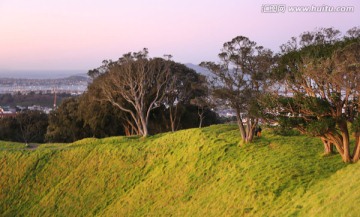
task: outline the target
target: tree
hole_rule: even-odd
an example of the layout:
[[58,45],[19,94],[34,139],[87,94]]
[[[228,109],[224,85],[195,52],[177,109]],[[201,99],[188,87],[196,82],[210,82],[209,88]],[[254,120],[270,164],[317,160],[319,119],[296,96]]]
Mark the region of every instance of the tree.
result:
[[27,111],[19,113],[16,117],[16,119],[18,123],[19,128],[18,129],[20,133],[21,137],[21,139],[20,140],[27,144],[31,142],[41,143],[45,141],[44,140],[46,132],[48,125],[48,116],[44,113],[40,111]]
[[202,124],[205,117],[204,115],[205,111],[205,109],[208,105],[207,99],[204,97],[197,97],[191,101],[192,104],[197,106],[198,110],[198,113],[197,111],[199,118],[199,128],[202,128]]
[[260,113],[257,100],[260,95],[264,92],[266,83],[271,67],[273,64],[273,52],[260,46],[246,37],[242,36],[238,36],[223,45],[222,51],[219,55],[220,61],[219,65],[213,62],[202,62],[200,65],[209,69],[214,75],[212,82],[211,80],[214,96],[214,97],[221,100],[223,104],[230,106],[235,112],[242,140],[247,143],[253,141],[254,131],[257,124]]
[[46,135],[46,141],[51,142],[72,142],[84,138],[92,136],[91,130],[90,130],[89,126],[84,124],[84,121],[81,115],[81,111],[79,109],[79,98],[70,98],[63,101],[61,105],[54,111],[50,113],[49,118],[49,124]]
[[[294,127],[306,134],[319,137],[323,142],[326,154],[332,152],[332,146],[336,147],[344,162],[355,162],[359,160],[360,154],[360,50],[360,38],[350,37],[346,36],[340,39],[338,30],[329,29],[320,29],[313,32],[307,32],[301,35],[299,44],[294,50],[285,45],[283,47],[283,53],[278,63],[278,67],[274,71],[276,75],[284,85],[287,93],[283,94],[275,94],[273,99],[272,114],[276,114],[280,122]],[[350,136],[349,123],[351,123],[353,129],[355,142],[353,151],[350,150]]]
[[45,113],[38,111],[31,111],[27,110],[29,111],[24,111],[19,113],[13,117],[6,117],[0,119],[0,140],[6,140],[10,141],[23,142],[26,144],[34,142],[36,143],[40,143],[44,142],[45,135],[48,124],[48,117]]
[[0,140],[13,141],[22,141],[22,138],[21,133],[19,129],[19,124],[15,117],[3,117],[5,118],[0,118]]
[[207,109],[212,109],[215,107],[215,103],[211,96],[210,89],[208,86],[205,76],[202,77],[203,81],[197,85],[197,92],[198,92],[197,96],[190,101],[191,104],[197,106],[197,113],[199,117],[199,127],[200,129],[203,125],[203,123],[205,118],[205,114]]
[[98,75],[97,79],[103,77],[100,87],[101,95],[98,100],[103,101],[107,101],[117,108],[128,113],[131,117],[140,135],[145,137],[149,134],[148,130],[149,112],[160,105],[165,93],[164,89],[168,80],[170,72],[170,62],[161,58],[148,58],[148,50],[144,49],[143,51],[125,54],[117,61],[104,61],[102,66],[95,70],[89,71],[89,74]]
[[182,64],[171,61],[169,81],[167,83],[164,96],[163,103],[168,110],[170,126],[172,132],[175,132],[179,127],[181,120],[181,115],[188,104],[190,104],[192,100],[205,94],[204,90],[204,86],[206,86],[206,81],[205,76],[201,75],[197,73],[193,70]]
[[88,85],[87,91],[79,98],[79,113],[83,121],[85,126],[89,126],[92,136],[99,138],[118,135],[123,135],[125,130],[125,135],[131,135],[131,131],[128,127],[127,122],[123,119],[127,119],[129,115],[125,112],[116,108],[110,103],[106,101],[101,101],[97,100],[100,96],[100,84],[99,79],[95,79],[92,83]]

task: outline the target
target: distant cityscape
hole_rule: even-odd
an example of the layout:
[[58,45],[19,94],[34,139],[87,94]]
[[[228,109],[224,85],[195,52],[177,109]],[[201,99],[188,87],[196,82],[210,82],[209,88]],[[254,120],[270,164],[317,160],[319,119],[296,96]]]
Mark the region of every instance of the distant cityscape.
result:
[[84,76],[79,75],[77,76],[71,76],[66,78],[48,79],[43,79],[11,78],[0,78],[0,94],[19,94],[17,93],[25,94],[34,93],[38,94],[41,93],[45,94],[54,93],[67,93],[73,95],[79,95],[86,91],[88,85],[91,81],[90,77]]
[[31,106],[26,106],[28,107],[18,106],[13,107],[7,106],[0,106],[0,118],[9,117],[15,117],[19,112],[24,111],[41,111],[47,114],[48,114],[55,109],[53,108],[40,106],[38,105],[35,105]]
[[37,105],[35,101],[32,105],[21,105],[20,103],[15,105],[5,104],[4,103],[0,104],[0,118],[5,117],[11,116],[15,116],[19,112],[28,110],[32,111],[33,110],[41,111],[49,114],[59,103],[56,98],[57,95],[61,95],[76,96],[80,95],[87,90],[87,87],[91,80],[87,75],[76,75],[63,78],[52,78],[41,79],[19,78],[0,78],[0,95],[13,95],[11,96],[20,95],[39,95],[46,96],[55,103],[51,106],[47,105]]
[[[17,116],[15,115],[22,111],[32,111],[34,110],[41,111],[48,114],[61,104],[60,95],[71,96],[78,96],[84,93],[87,89],[89,83],[91,83],[92,79],[84,73],[80,71],[51,71],[47,72],[29,71],[22,71],[6,72],[0,71],[0,96],[9,95],[14,98],[19,95],[26,96],[29,100],[31,95],[41,96],[47,100],[41,100],[48,102],[45,104],[41,104],[32,99],[26,103],[18,99],[13,103],[8,103],[9,100],[4,100],[0,101],[0,117]],[[206,69],[194,64],[187,63],[186,66],[208,77],[211,73]],[[219,112],[220,116],[228,117],[233,116],[233,110],[221,110]],[[62,96],[63,99],[67,97]]]

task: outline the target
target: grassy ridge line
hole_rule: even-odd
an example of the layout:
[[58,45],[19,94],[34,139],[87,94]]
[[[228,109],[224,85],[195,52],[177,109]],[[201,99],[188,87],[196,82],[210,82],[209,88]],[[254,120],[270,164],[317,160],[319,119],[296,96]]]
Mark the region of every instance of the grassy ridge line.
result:
[[295,215],[304,211],[306,206],[297,202],[319,183],[323,182],[337,171],[345,167],[338,156],[321,157],[322,147],[317,139],[302,137],[278,137],[267,134],[253,144],[239,147],[239,135],[236,126],[220,125],[202,129],[193,129],[153,136],[147,139],[116,137],[98,140],[88,139],[65,145],[43,145],[34,151],[19,150],[0,151],[0,189],[0,216],[22,215],[27,216],[143,216],[203,216],[232,216],[253,215],[260,216]]
[[300,216],[322,216],[326,217],[333,216],[360,216],[360,209],[359,205],[360,201],[360,183],[359,179],[360,175],[360,164],[356,163],[357,164],[350,165],[343,169],[338,171],[327,180],[320,182],[315,185],[297,202],[297,206],[303,208],[297,214]]
[[[37,206],[42,197],[46,194],[66,177],[78,164],[86,155],[91,150],[79,149],[71,151],[57,151],[49,149],[44,150],[28,151],[24,150],[15,152],[5,153],[5,158],[2,154],[1,158],[5,161],[1,166],[1,189],[6,189],[8,193],[5,201],[9,203],[6,205],[4,214],[9,216],[20,215],[26,216],[31,207]],[[13,158],[11,154],[15,154],[20,157]],[[18,180],[10,180],[14,178]]]

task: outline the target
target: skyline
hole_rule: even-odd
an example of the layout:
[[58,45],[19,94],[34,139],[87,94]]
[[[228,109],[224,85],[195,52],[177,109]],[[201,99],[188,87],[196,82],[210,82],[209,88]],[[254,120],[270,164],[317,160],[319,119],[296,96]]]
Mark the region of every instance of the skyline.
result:
[[[212,0],[201,0],[195,1],[185,0],[177,2],[161,0],[143,0],[123,1],[107,0],[101,1],[69,0],[55,1],[35,0],[31,1],[19,0],[0,0],[0,71],[9,70],[87,70],[98,67],[104,59],[111,59],[115,60],[125,53],[138,51],[145,47],[149,49],[149,55],[153,57],[165,54],[171,54],[176,62],[198,64],[202,61],[217,61],[217,55],[224,43],[239,35],[245,36],[265,47],[278,51],[281,44],[305,31],[311,31],[318,27],[334,27],[344,33],[351,28],[360,24],[356,21],[360,20],[360,2],[353,0],[332,2],[326,1],[279,1],[266,2],[262,1],[247,2],[243,3],[233,0],[218,1]],[[262,7],[266,4],[293,6],[354,6],[354,12],[298,12],[262,13]]]

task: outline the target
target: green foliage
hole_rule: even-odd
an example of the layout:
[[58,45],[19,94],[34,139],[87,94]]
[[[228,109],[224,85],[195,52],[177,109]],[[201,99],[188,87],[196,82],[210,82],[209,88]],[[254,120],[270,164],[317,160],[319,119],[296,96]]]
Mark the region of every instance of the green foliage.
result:
[[301,109],[307,111],[311,111],[313,114],[313,116],[322,116],[328,114],[329,114],[330,110],[332,106],[329,102],[329,101],[323,99],[319,97],[300,96],[296,95],[295,98],[297,105],[300,105]]
[[283,136],[299,136],[300,134],[301,133],[297,130],[293,128],[287,127],[283,125],[279,125],[281,126],[277,126],[272,128],[272,132],[274,135]]
[[[307,215],[320,216],[318,210],[325,209],[324,205],[332,204],[326,207],[326,213],[346,214],[352,217],[359,212],[359,198],[351,195],[352,190],[342,192],[338,187],[344,185],[354,186],[357,194],[359,184],[357,179],[352,179],[354,173],[360,169],[356,166],[343,164],[336,156],[321,157],[322,147],[320,140],[302,136],[282,137],[271,135],[265,129],[263,137],[254,139],[254,145],[245,145],[239,147],[239,132],[235,125],[218,125],[205,128],[186,130],[143,138],[135,137],[114,137],[103,139],[85,139],[74,143],[42,145],[35,150],[26,150],[20,145],[11,146],[0,142],[0,216],[125,216],[286,216]],[[337,200],[326,200],[335,196]]]
[[320,136],[325,134],[325,133],[334,131],[336,126],[336,123],[334,119],[330,117],[325,117],[323,118],[311,121],[308,121],[306,126],[305,128],[307,133],[314,136]]
[[70,142],[87,137],[92,136],[88,127],[84,125],[84,120],[82,119],[81,112],[79,109],[79,98],[71,98],[66,100],[54,111],[50,113],[49,120],[49,126],[46,135],[46,140],[49,142]]
[[82,95],[79,99],[79,118],[83,120],[83,125],[88,127],[91,132],[91,135],[97,138],[101,138],[118,135],[124,135],[124,131],[122,123],[124,121],[123,119],[126,115],[125,113],[119,110],[114,108],[110,103],[94,100],[94,95],[98,94],[98,90],[93,82],[88,88],[88,91]]
[[[219,108],[230,108],[236,112],[236,117],[242,140],[247,143],[252,142],[253,138],[253,130],[257,125],[259,118],[264,117],[262,105],[259,100],[270,84],[271,70],[275,63],[276,58],[271,50],[267,49],[262,46],[257,45],[257,43],[244,36],[238,36],[229,41],[224,43],[223,47],[218,55],[220,61],[218,63],[210,62],[203,62],[199,65],[206,68],[213,74],[210,80],[212,91],[212,95],[218,102]],[[243,119],[247,119],[247,124],[243,125]]]
[[7,117],[5,118],[1,118],[0,121],[0,140],[11,141],[19,141],[21,138],[21,134],[19,126],[19,124],[16,119],[17,118],[11,117]]
[[[302,94],[296,94],[292,97],[279,97],[278,102],[282,107],[291,107],[292,112],[285,112],[281,113],[277,118],[278,121],[281,126],[278,130],[279,135],[283,135],[282,130],[286,134],[284,130],[288,129],[297,128],[303,131],[302,132],[312,136],[319,136],[323,135],[328,132],[334,132],[336,129],[336,118],[330,116],[330,112],[331,106],[327,101],[317,97],[309,97]],[[302,113],[301,111],[311,111],[306,113]]]
[[[94,78],[93,83],[89,85],[88,91],[81,100],[81,108],[85,124],[90,126],[93,133],[96,137],[103,137],[107,135],[131,134],[130,131],[134,134],[140,134],[144,136],[151,134],[177,130],[190,127],[198,126],[199,122],[197,117],[191,119],[189,123],[183,121],[185,114],[189,114],[192,109],[191,101],[197,97],[207,97],[206,78],[195,71],[182,64],[170,60],[170,56],[166,59],[148,57],[148,49],[144,50],[136,53],[129,53],[125,54],[117,61],[104,61],[102,65],[96,69],[89,71],[88,75]],[[202,110],[206,105],[197,105]],[[216,123],[216,121],[211,120],[207,122]],[[204,119],[207,120],[210,114]]]
[[[296,37],[281,47],[283,53],[279,58],[272,77],[276,79],[279,84],[285,90],[283,94],[273,94],[268,107],[269,113],[273,115],[273,119],[279,120],[280,124],[286,123],[291,127],[299,130],[303,133],[313,136],[321,137],[325,144],[332,143],[336,147],[344,162],[355,162],[359,160],[360,153],[357,142],[354,149],[349,147],[349,137],[354,136],[352,141],[359,141],[359,134],[349,135],[348,124],[353,122],[359,114],[359,105],[360,66],[359,61],[360,37],[354,37],[350,39],[346,37],[339,38],[340,31],[329,28],[325,29],[323,28],[312,32],[305,32],[300,37],[300,45],[298,48]],[[356,122],[353,126],[355,132],[359,129]],[[355,28],[351,34],[358,32]]]
[[41,143],[45,141],[45,136],[48,125],[48,117],[45,113],[38,111],[26,111],[18,113],[15,117],[6,117],[0,119],[0,140],[14,141],[28,143],[32,142],[35,143]]
[[25,111],[27,112],[22,112],[17,115],[16,119],[19,124],[20,134],[22,138],[22,141],[26,143],[30,142],[41,143],[45,141],[45,136],[48,125],[48,115],[40,111]]
[[360,118],[359,116],[355,118],[351,126],[351,128],[352,132],[359,133],[360,131]]

